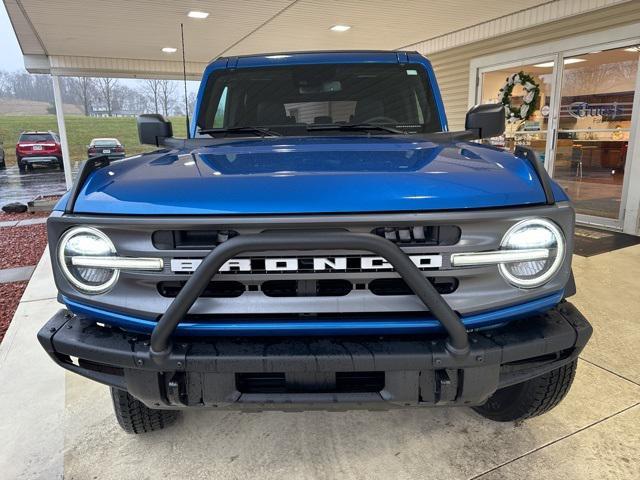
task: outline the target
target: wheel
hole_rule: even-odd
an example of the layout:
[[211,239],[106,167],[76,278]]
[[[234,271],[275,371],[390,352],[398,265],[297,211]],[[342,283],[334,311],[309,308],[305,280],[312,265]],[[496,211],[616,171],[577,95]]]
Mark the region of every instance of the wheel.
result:
[[64,163],[62,159],[59,159],[58,162],[59,167],[61,171],[64,171]]
[[20,174],[21,173],[25,173],[27,168],[26,169],[26,164],[21,161],[23,160],[19,157],[16,158],[18,159],[16,159]]
[[140,434],[160,430],[175,422],[179,412],[172,410],[159,410],[151,409],[125,391],[111,387],[110,389],[115,413],[118,423],[125,432],[132,434]]
[[484,404],[473,409],[481,415],[495,421],[504,422],[522,420],[540,415],[550,410],[559,404],[568,392],[575,375],[577,359],[570,363],[540,376],[516,385],[509,386],[497,391]]

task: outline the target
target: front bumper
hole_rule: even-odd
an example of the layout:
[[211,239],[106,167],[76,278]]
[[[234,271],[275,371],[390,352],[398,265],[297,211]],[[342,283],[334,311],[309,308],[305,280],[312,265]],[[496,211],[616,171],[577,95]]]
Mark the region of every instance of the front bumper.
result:
[[171,345],[164,362],[160,364],[154,360],[150,347],[150,338],[100,326],[90,317],[73,315],[65,310],[60,311],[38,332],[39,341],[57,364],[69,370],[107,385],[126,390],[152,408],[212,407],[250,409],[339,409],[429,405],[480,405],[497,389],[533,378],[563,365],[575,359],[589,339],[593,328],[571,303],[563,302],[545,313],[514,321],[498,329],[469,332],[469,351],[462,355],[451,353],[445,336],[366,337],[205,339],[201,338],[178,339]]

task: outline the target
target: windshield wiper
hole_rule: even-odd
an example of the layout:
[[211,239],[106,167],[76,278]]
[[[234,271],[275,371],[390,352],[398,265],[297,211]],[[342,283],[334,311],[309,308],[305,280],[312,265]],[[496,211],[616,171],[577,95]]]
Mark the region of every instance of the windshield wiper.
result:
[[280,133],[270,129],[261,127],[247,126],[236,126],[238,127],[219,128],[215,128],[203,129],[199,130],[199,133],[212,135],[216,134],[237,133],[253,133],[259,136],[283,136]]
[[339,130],[345,131],[354,130],[378,130],[396,134],[407,134],[407,132],[391,127],[381,125],[373,124],[362,123],[358,124],[338,124],[316,125],[311,125],[307,126],[307,131]]

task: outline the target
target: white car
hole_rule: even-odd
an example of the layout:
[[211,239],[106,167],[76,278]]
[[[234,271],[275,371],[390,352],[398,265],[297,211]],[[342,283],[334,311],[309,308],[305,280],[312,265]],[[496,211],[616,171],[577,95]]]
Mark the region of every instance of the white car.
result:
[[87,153],[89,158],[105,155],[112,159],[125,158],[125,151],[124,146],[117,138],[93,138],[87,148]]

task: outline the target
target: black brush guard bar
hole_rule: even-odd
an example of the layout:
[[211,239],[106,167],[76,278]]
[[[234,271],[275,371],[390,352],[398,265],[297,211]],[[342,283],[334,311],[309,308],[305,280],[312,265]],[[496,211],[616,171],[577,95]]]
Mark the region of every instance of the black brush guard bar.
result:
[[435,317],[439,320],[448,334],[447,348],[454,356],[463,356],[469,353],[469,342],[466,328],[457,315],[419,269],[399,247],[387,240],[372,234],[330,231],[296,232],[287,231],[236,236],[217,246],[208,254],[159,320],[151,335],[150,356],[160,366],[169,358],[171,350],[171,337],[177,326],[210,282],[212,278],[227,261],[242,253],[269,250],[358,250],[370,252],[385,258]]

